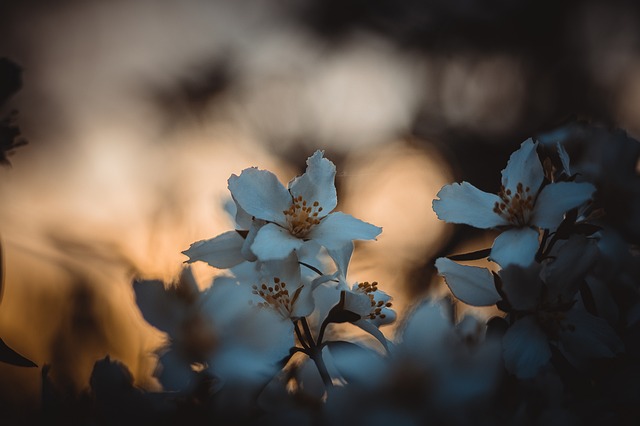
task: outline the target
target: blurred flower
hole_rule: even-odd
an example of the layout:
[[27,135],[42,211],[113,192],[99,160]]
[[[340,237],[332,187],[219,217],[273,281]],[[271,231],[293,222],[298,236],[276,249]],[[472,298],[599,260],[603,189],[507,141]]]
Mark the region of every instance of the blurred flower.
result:
[[496,195],[484,192],[467,182],[455,183],[442,188],[433,202],[433,208],[439,218],[448,222],[465,224],[484,229],[493,228],[508,228],[496,238],[491,251],[490,259],[505,267],[510,264],[528,266],[533,260],[538,248],[539,231],[535,228],[554,230],[562,221],[566,212],[586,202],[593,194],[595,187],[588,183],[564,182],[545,182],[544,170],[536,152],[537,144],[528,139],[512,154],[506,167],[502,172],[502,184],[500,192]]
[[582,367],[589,359],[613,357],[624,349],[622,343],[607,321],[588,312],[582,304],[579,287],[595,263],[598,256],[596,241],[582,236],[574,236],[567,240],[559,242],[543,264],[534,263],[525,268],[517,265],[511,265],[501,270],[495,277],[487,269],[461,265],[443,257],[436,261],[436,266],[456,297],[471,305],[482,306],[498,303],[498,307],[508,313],[507,319],[512,323],[503,338],[503,356],[507,370],[521,378],[532,378],[550,361],[552,354],[550,345],[556,346],[575,367]]

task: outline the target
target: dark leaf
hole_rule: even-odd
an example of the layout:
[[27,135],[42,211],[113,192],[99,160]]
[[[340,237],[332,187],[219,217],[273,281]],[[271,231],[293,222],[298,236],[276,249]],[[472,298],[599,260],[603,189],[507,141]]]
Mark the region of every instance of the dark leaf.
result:
[[476,260],[485,258],[489,256],[492,248],[487,248],[480,250],[476,251],[462,254],[447,256],[450,260],[459,261],[465,261]]
[[27,367],[37,367],[37,365],[28,359],[24,357],[12,349],[0,338],[0,362],[2,362],[16,366]]

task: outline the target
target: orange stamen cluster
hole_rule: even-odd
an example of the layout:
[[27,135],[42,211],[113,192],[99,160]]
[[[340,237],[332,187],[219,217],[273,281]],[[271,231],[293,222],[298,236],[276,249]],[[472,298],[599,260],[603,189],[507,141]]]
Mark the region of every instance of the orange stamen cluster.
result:
[[529,187],[524,188],[522,183],[518,183],[515,195],[510,189],[507,189],[503,186],[498,194],[502,202],[496,202],[494,206],[493,211],[506,219],[511,223],[518,226],[524,226],[528,224],[535,201]]
[[273,280],[274,286],[269,286],[263,283],[261,286],[253,285],[252,288],[252,293],[261,297],[265,302],[258,303],[258,306],[263,308],[270,307],[274,309],[285,317],[289,317],[293,309],[293,305],[299,293],[297,291],[293,299],[290,296],[285,282],[281,282],[280,278],[274,276]]
[[381,300],[377,301],[375,299],[375,294],[378,290],[377,285],[379,284],[375,281],[371,283],[367,282],[358,283],[358,287],[357,289],[365,294],[369,297],[371,305],[371,311],[369,314],[368,318],[373,320],[378,317],[383,320],[387,316],[381,311],[385,307],[390,308],[393,304],[390,302],[385,302]]
[[320,223],[319,214],[323,209],[316,200],[310,205],[301,195],[293,198],[293,202],[288,210],[283,211],[286,218],[289,230],[291,234],[299,238],[304,238],[308,234],[312,227]]

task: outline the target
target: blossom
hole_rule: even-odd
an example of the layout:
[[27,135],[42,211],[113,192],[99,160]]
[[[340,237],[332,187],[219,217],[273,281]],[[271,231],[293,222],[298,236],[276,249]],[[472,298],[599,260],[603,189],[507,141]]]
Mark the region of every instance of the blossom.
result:
[[543,168],[536,151],[537,145],[529,138],[511,156],[506,167],[502,172],[502,184],[498,195],[484,192],[467,182],[456,183],[442,187],[433,203],[433,208],[440,219],[452,223],[465,224],[484,229],[495,228],[505,229],[496,239],[491,250],[490,259],[505,267],[510,264],[526,266],[532,262],[538,247],[539,232],[536,228],[554,230],[562,221],[566,212],[583,204],[592,197],[595,187],[589,183],[568,182],[545,182]]
[[311,314],[314,308],[312,291],[316,284],[302,278],[297,256],[293,252],[283,261],[271,261],[260,264],[260,271],[258,282],[251,284],[252,292],[256,296],[258,307],[272,309],[284,319],[294,320]]
[[332,259],[341,256],[344,246],[355,240],[373,240],[380,234],[382,229],[341,212],[333,212],[337,205],[335,182],[335,165],[323,156],[323,151],[316,151],[307,161],[307,172],[290,181],[286,189],[272,172],[255,168],[244,169],[239,176],[233,174],[228,181],[228,186],[237,209],[236,222],[249,230],[241,233],[230,231],[210,240],[196,242],[183,253],[190,257],[189,261],[202,260],[214,266],[223,268],[235,265],[245,260],[254,261],[281,260],[308,244],[318,244],[326,248]]
[[549,361],[552,355],[551,346],[556,347],[576,367],[583,366],[589,359],[613,357],[624,349],[622,343],[607,321],[588,312],[582,305],[579,286],[595,263],[598,253],[596,241],[579,235],[559,243],[544,264],[534,263],[525,268],[517,265],[511,265],[498,272],[499,292],[494,277],[487,269],[462,265],[442,257],[436,261],[436,266],[455,296],[466,303],[477,306],[484,306],[500,302],[499,307],[508,313],[507,319],[512,323],[502,338],[503,356],[507,370],[521,378],[534,377]]
[[320,317],[325,319],[321,328],[323,329],[330,323],[337,323],[350,322],[374,337],[388,350],[388,342],[383,333],[379,330],[380,326],[394,322],[397,316],[392,307],[391,296],[378,288],[378,282],[359,282],[349,285],[342,273],[338,270],[335,274],[322,276],[317,281],[321,283],[337,279],[338,284],[334,286],[326,285],[319,285],[314,293],[314,299]]

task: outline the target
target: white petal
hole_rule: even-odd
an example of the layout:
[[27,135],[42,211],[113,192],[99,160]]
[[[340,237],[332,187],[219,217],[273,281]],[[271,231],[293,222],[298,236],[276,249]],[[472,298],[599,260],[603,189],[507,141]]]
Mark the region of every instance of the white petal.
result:
[[444,186],[437,194],[438,199],[433,200],[432,207],[439,219],[450,223],[465,224],[473,226],[477,228],[485,229],[510,224],[507,220],[493,211],[496,204],[502,201],[497,195],[484,192],[467,182],[462,182]]
[[450,353],[442,351],[443,343],[453,338],[455,331],[454,327],[450,319],[450,315],[445,302],[440,300],[424,302],[418,305],[408,318],[403,329],[400,330],[400,338],[401,344],[398,349],[417,359],[423,358],[427,360],[440,360],[444,357],[448,357]]
[[228,204],[225,206],[227,210],[233,217],[237,225],[241,229],[248,229],[251,225],[253,221],[252,215],[248,214],[243,208],[239,206],[238,202],[232,196],[233,203]]
[[371,305],[371,301],[369,297],[364,293],[356,291],[345,291],[345,301],[344,308],[347,310],[355,313],[362,317],[368,316],[372,309]]
[[251,247],[251,250],[260,261],[276,260],[285,258],[290,255],[292,251],[302,246],[303,241],[290,234],[288,230],[284,229],[277,225],[272,223],[268,223],[259,230]]
[[570,159],[568,154],[563,145],[559,142],[557,142],[557,151],[563,167],[564,172],[569,176],[571,175],[570,166]]
[[323,157],[323,151],[316,151],[312,156],[307,159],[307,169],[304,174],[292,180],[289,185],[290,191],[294,198],[300,195],[309,203],[313,204],[316,200],[323,209],[317,217],[323,217],[330,213],[337,206],[337,197],[335,185],[335,181],[336,167],[331,161]]
[[488,269],[470,266],[461,265],[447,258],[439,258],[434,262],[439,274],[444,277],[445,281],[456,298],[470,305],[477,306],[488,306],[493,305],[498,302],[501,298],[495,287],[493,276]]
[[190,258],[186,263],[191,263],[197,261],[203,261],[214,267],[223,269],[232,267],[246,260],[242,255],[241,250],[245,240],[235,231],[228,231],[212,239],[199,241],[194,243],[186,250],[181,252]]
[[271,261],[267,261],[263,262],[260,269],[261,275],[261,283],[265,283],[268,286],[274,286],[277,280],[281,285],[286,284],[293,306],[290,314],[291,318],[297,318],[311,314],[314,308],[313,298],[311,293],[312,285],[302,280],[297,254],[294,251],[283,260]]
[[543,283],[539,277],[540,271],[540,265],[534,261],[530,266],[525,268],[517,265],[510,265],[499,272],[502,282],[502,289],[505,294],[508,301],[513,308],[523,311],[532,311],[536,309],[541,296],[541,292]]
[[378,327],[371,322],[363,319],[352,323],[357,326],[374,337],[383,345],[385,349],[389,349],[388,341],[382,332],[378,328]]
[[521,319],[511,326],[504,335],[502,340],[503,346],[503,356],[507,370],[522,379],[531,378],[535,376],[541,368],[547,364],[551,357],[551,353],[547,337],[537,325],[533,316],[528,316]]
[[255,168],[249,168],[242,171],[240,176],[232,175],[228,181],[228,187],[234,199],[243,210],[256,218],[278,223],[284,226],[286,221],[283,211],[287,210],[293,202],[291,196],[285,187],[280,183],[275,175],[268,171]]
[[579,367],[585,361],[596,358],[608,358],[613,357],[624,350],[624,346],[622,342],[608,323],[603,319],[592,315],[578,308],[574,308],[569,311],[564,322],[565,327],[562,327],[559,334],[560,340],[560,348],[570,362]]
[[506,230],[497,237],[492,247],[489,259],[497,263],[504,268],[509,265],[513,264],[525,267],[531,264],[539,247],[539,243],[538,239],[539,235],[538,231],[531,228],[526,227],[524,228],[514,228]]
[[253,220],[250,225],[241,251],[244,258],[251,262],[255,262],[257,259],[256,255],[252,252],[251,247],[256,238],[258,231],[267,223],[262,220]]
[[502,184],[506,189],[510,189],[515,194],[517,190],[518,183],[521,183],[524,188],[529,187],[534,195],[537,192],[543,180],[544,176],[543,168],[536,151],[537,143],[533,143],[532,139],[527,139],[518,150],[512,153],[506,167],[502,172]]
[[334,212],[322,219],[319,224],[313,227],[309,233],[308,238],[312,239],[328,249],[330,253],[335,250],[342,249],[344,245],[356,240],[371,240],[378,236],[382,230],[381,228],[357,219],[350,215],[340,212]]
[[558,300],[558,298],[565,302],[572,301],[588,271],[594,266],[599,254],[596,240],[590,239],[580,235],[573,235],[567,240],[557,242],[550,254],[550,258],[545,264],[541,273],[541,277],[547,285],[549,291],[548,295],[550,300]]
[[327,249],[327,251],[336,264],[337,269],[339,274],[346,278],[349,263],[354,249],[354,245],[352,241],[350,241],[340,247],[336,248]]
[[295,288],[299,287],[301,282],[301,277],[300,268],[296,254],[292,252],[285,258],[281,260],[263,261],[260,266],[260,274],[262,279],[268,281],[275,277],[279,278],[282,281],[286,282],[290,287]]
[[562,221],[566,212],[571,209],[581,205],[590,199],[595,191],[595,187],[589,183],[565,182],[560,182],[556,183],[552,183],[544,187],[539,194],[534,207],[531,223],[541,228],[546,229],[554,230]]

